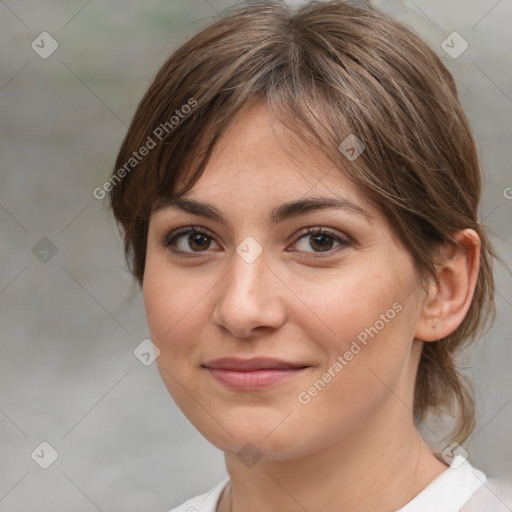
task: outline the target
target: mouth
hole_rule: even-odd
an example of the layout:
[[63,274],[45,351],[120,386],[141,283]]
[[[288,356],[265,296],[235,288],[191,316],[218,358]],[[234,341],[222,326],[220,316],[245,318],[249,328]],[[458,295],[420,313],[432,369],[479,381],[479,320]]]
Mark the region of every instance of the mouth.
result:
[[216,381],[229,388],[237,390],[254,390],[266,388],[281,384],[299,376],[307,370],[311,366],[305,364],[295,363],[281,360],[266,358],[241,359],[235,358],[222,358],[200,365],[205,368]]

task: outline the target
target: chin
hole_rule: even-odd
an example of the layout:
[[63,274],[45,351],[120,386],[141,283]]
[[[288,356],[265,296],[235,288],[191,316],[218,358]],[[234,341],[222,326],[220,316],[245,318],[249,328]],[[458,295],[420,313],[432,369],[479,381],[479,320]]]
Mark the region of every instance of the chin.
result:
[[[288,460],[298,458],[314,451],[316,442],[312,439],[308,439],[307,433],[309,429],[304,429],[296,420],[292,420],[293,413],[287,418],[289,411],[284,408],[274,411],[264,407],[250,408],[246,406],[236,410],[232,410],[227,414],[214,415],[215,419],[196,409],[192,411],[183,411],[194,426],[209,442],[224,452],[235,455],[243,462],[247,458],[268,461]],[[211,408],[209,413],[213,414],[215,409]],[[220,422],[215,421],[218,417]]]

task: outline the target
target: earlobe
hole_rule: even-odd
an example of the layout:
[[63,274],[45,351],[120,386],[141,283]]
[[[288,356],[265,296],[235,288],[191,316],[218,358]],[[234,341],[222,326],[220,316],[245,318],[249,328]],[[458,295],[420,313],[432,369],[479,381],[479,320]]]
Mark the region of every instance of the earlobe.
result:
[[436,278],[431,280],[429,285],[415,333],[415,338],[426,342],[439,340],[447,336],[456,330],[465,318],[471,304],[478,278],[481,240],[475,230],[466,229],[456,233],[453,243],[447,244],[440,250],[440,261]]

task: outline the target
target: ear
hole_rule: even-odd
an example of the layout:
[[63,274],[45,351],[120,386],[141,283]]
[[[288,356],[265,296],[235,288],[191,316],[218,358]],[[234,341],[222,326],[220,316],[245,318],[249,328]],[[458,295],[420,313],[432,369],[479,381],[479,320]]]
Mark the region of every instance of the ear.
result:
[[455,331],[463,321],[471,304],[477,281],[480,264],[480,250],[481,242],[477,232],[469,228],[456,233],[451,243],[445,245],[440,251],[440,260],[436,278],[430,283],[427,296],[424,301],[420,317],[416,327],[415,338],[426,342],[439,340]]

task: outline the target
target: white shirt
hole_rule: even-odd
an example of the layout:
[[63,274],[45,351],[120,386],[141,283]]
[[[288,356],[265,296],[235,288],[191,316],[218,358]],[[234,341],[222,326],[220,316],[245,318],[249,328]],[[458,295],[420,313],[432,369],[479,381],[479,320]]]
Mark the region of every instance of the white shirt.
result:
[[[434,480],[408,503],[396,512],[512,512],[512,485],[509,481],[489,480],[483,472],[473,467],[468,461],[463,459],[460,455],[456,455],[452,461],[450,467]],[[210,491],[192,498],[168,512],[216,512],[217,504],[224,489],[230,481],[228,476]]]

